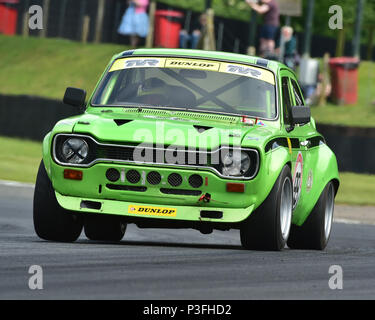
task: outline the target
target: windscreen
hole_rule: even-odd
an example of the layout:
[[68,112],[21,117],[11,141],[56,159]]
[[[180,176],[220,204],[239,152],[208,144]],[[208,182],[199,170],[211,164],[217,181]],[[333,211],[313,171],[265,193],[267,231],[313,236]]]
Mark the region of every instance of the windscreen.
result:
[[116,60],[111,67],[99,86],[92,102],[93,106],[147,107],[220,113],[251,116],[267,119],[274,119],[276,115],[275,80],[272,72],[258,67],[246,65],[206,60],[174,58],[125,58]]

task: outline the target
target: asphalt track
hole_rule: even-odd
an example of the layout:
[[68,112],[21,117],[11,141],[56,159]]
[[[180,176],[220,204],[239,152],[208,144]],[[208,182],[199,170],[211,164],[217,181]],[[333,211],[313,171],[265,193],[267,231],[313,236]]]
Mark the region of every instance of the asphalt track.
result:
[[[33,188],[0,184],[0,299],[375,299],[375,225],[335,223],[330,244],[324,252],[286,249],[282,252],[244,251],[240,245],[238,231],[218,232],[205,236],[194,230],[142,230],[130,224],[122,242],[118,244],[90,242],[82,235],[78,242],[72,244],[56,243],[39,240],[34,232],[32,222],[32,202]],[[31,265],[40,265],[43,269],[43,290],[29,290],[28,283],[30,275],[28,271]],[[327,282],[331,276],[328,272],[330,265],[340,265],[343,270],[343,290],[331,290]]]

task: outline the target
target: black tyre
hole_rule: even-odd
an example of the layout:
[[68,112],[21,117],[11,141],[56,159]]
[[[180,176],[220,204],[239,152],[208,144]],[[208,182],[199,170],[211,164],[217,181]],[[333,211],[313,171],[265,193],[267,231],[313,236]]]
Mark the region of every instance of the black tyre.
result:
[[52,184],[46,172],[44,165],[42,161],[39,167],[34,194],[33,213],[34,229],[39,237],[46,240],[66,242],[72,242],[78,239],[81,233],[83,225],[83,220],[81,215],[64,209],[58,204]]
[[100,241],[105,241],[116,242],[121,241],[125,233],[126,229],[126,224],[120,217],[107,215],[101,215],[92,213],[94,214],[87,214],[85,218],[84,225],[84,231],[87,238],[91,240]]
[[335,188],[334,183],[329,182],[326,186],[314,208],[303,225],[301,226],[292,225],[290,236],[287,243],[289,248],[296,249],[301,249],[324,250],[329,240],[331,232],[334,208]]
[[290,231],[292,215],[292,202],[293,200],[291,171],[289,166],[285,166],[279,176],[272,190],[264,202],[250,216],[242,225],[240,229],[240,234],[242,246],[247,249],[260,250],[267,250],[280,251],[285,247]]

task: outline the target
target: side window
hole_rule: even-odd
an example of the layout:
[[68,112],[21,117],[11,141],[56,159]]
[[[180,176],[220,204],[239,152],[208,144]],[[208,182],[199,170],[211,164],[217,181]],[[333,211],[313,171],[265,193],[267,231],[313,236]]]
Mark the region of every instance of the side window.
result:
[[282,93],[284,122],[285,125],[291,125],[291,114],[290,109],[291,111],[292,102],[289,89],[289,78],[287,77],[282,77]]
[[295,98],[295,106],[303,106],[304,104],[302,96],[301,91],[297,83],[294,79],[291,79],[293,90],[293,91]]

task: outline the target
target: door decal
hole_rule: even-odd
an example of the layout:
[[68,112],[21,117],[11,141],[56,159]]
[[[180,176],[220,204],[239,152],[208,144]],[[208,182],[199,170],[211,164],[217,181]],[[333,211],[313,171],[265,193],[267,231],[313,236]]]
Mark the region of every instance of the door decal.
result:
[[307,192],[310,192],[311,189],[313,184],[313,173],[311,169],[310,168],[307,180],[306,189]]
[[301,193],[302,182],[303,164],[303,157],[301,152],[299,152],[297,156],[294,173],[293,180],[293,210],[295,209],[298,203]]

